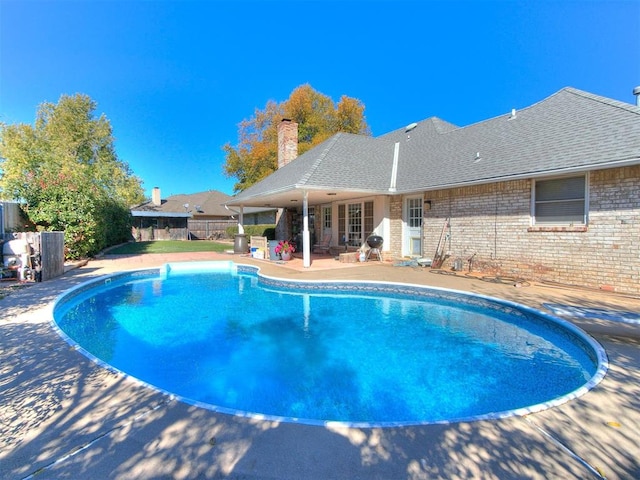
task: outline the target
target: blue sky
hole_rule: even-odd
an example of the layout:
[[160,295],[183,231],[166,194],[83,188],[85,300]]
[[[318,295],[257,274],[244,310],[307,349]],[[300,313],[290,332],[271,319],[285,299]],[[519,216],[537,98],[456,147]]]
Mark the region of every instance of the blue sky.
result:
[[235,179],[223,177],[224,143],[237,144],[238,123],[266,105],[267,101],[283,102],[298,85],[307,84],[337,102],[343,94],[363,101],[367,120],[374,137],[434,115],[461,127],[531,105],[568,86],[634,104],[632,89],[640,84],[640,0],[626,1],[407,1],[359,0],[291,1],[64,1],[0,0],[0,122],[33,124],[38,105],[44,101],[57,102],[62,94],[85,93],[98,103],[97,113],[107,115],[115,132],[117,153],[143,181],[147,196],[156,185],[164,196],[215,189],[232,195]]

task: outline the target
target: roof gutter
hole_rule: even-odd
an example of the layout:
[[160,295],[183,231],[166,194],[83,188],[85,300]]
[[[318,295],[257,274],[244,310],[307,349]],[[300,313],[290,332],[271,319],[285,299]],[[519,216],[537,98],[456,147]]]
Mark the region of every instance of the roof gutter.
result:
[[261,198],[270,195],[276,195],[282,193],[293,192],[300,188],[296,185],[288,185],[288,186],[280,188],[265,191],[253,194],[243,196],[244,192],[240,193],[238,197],[234,197],[230,199],[224,204],[226,209],[230,209],[226,206],[230,205],[237,206],[242,206],[245,201],[251,201],[252,199]]
[[603,165],[594,165],[570,167],[553,170],[547,170],[540,172],[530,172],[499,177],[489,177],[472,181],[465,181],[461,182],[421,187],[416,189],[408,190],[402,190],[398,193],[407,194],[428,191],[434,191],[446,189],[480,185],[499,182],[516,180],[541,178],[578,173],[584,173],[597,170],[628,166],[634,166],[640,164],[640,157],[634,157],[634,158],[622,160],[614,162],[609,162]]
[[158,217],[181,218],[191,218],[194,216],[190,213],[168,212],[144,211],[131,211],[131,215],[134,217]]

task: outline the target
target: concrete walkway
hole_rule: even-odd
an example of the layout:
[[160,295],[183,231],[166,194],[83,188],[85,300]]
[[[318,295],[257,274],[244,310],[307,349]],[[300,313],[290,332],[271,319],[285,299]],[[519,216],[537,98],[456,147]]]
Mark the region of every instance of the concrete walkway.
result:
[[[342,264],[332,259],[315,259],[309,269],[303,269],[300,258],[283,265],[239,256],[199,253],[164,256],[103,257],[49,282],[30,285],[0,300],[0,479],[108,479],[158,479],[228,478],[249,479],[589,479],[640,479],[640,324],[634,323],[640,308],[639,298],[602,292],[497,279],[438,274],[419,267],[397,266],[388,263]],[[543,412],[500,420],[400,428],[354,428],[310,426],[227,416],[189,405],[146,387],[132,379],[94,364],[62,340],[52,327],[50,303],[64,291],[95,276],[125,270],[158,266],[168,261],[204,260],[231,259],[239,263],[259,265],[265,275],[297,279],[373,280],[430,285],[493,296],[561,314],[592,334],[605,347],[611,364],[606,378],[595,388],[580,398]]]

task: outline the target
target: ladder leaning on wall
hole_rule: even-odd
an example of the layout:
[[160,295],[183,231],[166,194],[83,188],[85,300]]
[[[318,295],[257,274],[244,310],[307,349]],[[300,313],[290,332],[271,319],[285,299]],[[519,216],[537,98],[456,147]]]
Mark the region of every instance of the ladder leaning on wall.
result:
[[449,236],[447,230],[450,226],[450,219],[451,218],[447,217],[441,233],[433,260],[431,266],[438,269],[441,267],[447,256],[444,252],[446,241]]

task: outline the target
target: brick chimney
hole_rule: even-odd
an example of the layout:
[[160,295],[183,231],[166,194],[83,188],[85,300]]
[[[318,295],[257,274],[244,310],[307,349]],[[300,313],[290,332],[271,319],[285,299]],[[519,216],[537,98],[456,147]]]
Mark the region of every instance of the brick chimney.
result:
[[160,188],[158,187],[154,187],[152,191],[152,202],[154,206],[161,206],[161,197]]
[[292,161],[298,156],[298,124],[289,119],[282,119],[281,123],[278,126],[278,168],[280,168]]

